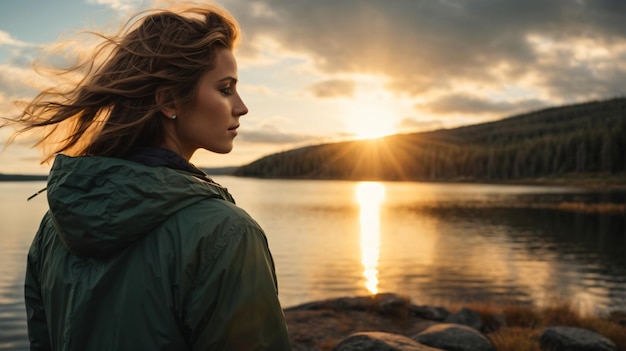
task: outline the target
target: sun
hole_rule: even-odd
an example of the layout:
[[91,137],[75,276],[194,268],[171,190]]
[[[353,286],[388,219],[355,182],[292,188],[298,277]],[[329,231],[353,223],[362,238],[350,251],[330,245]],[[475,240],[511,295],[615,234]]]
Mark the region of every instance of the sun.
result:
[[385,101],[368,100],[364,99],[360,99],[347,103],[345,109],[345,121],[348,133],[352,134],[358,139],[372,139],[382,137],[388,135],[397,133],[396,124],[396,109],[389,103]]

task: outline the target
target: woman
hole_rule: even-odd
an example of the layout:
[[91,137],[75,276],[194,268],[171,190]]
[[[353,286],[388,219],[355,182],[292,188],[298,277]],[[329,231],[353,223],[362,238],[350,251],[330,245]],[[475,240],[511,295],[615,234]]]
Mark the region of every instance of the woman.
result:
[[218,153],[230,153],[242,116],[249,112],[237,91],[237,66],[232,52],[240,30],[232,17],[218,7],[196,6],[148,12],[113,37],[108,37],[84,62],[61,73],[87,73],[71,90],[48,90],[39,94],[12,123],[23,124],[22,131],[42,128],[48,131],[38,144],[45,145],[61,140],[48,158],[54,157],[47,188],[49,207],[28,254],[25,294],[31,350],[290,350],[284,315],[278,300],[274,266],[263,231],[249,215],[235,205],[230,193],[188,162],[198,148]]

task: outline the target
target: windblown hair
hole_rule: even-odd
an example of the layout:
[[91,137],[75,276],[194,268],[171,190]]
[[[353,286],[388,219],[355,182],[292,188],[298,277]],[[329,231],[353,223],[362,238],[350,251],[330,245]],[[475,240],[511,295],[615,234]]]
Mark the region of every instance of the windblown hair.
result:
[[[48,162],[57,152],[72,155],[87,155],[121,157],[135,146],[159,146],[163,139],[163,116],[160,111],[165,106],[172,106],[175,101],[184,107],[191,105],[197,93],[198,82],[204,73],[214,68],[217,54],[222,49],[233,49],[239,36],[239,28],[235,20],[224,10],[214,6],[196,5],[180,8],[159,9],[140,13],[134,16],[113,36],[88,31],[102,41],[90,55],[71,67],[57,72],[55,77],[79,73],[83,77],[69,89],[63,89],[59,86],[44,90],[25,106],[17,117],[8,119],[10,124],[20,125],[17,134],[32,130],[45,130],[35,146],[45,147],[53,144],[52,151],[44,152],[43,162]],[[163,101],[157,101],[156,94],[161,88],[165,92]]]

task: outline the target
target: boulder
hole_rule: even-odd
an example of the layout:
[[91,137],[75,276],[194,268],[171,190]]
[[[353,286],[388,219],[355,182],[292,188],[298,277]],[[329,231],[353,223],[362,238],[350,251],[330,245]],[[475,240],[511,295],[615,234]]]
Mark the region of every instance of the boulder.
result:
[[589,330],[575,327],[557,326],[546,328],[539,337],[540,347],[543,350],[558,351],[616,351],[617,347],[612,341],[605,337]]
[[360,332],[351,335],[344,339],[333,348],[333,351],[444,351],[439,349],[429,347],[421,344],[407,337],[397,334],[381,332]]
[[344,297],[334,298],[302,304],[284,309],[285,312],[330,309],[338,311],[363,311],[376,312],[384,315],[397,316],[408,314],[410,303],[408,298],[392,293],[382,293],[374,295],[351,297]]
[[415,316],[429,320],[442,321],[451,314],[447,309],[440,307],[430,306],[426,306],[410,305],[409,308],[410,312]]
[[443,323],[436,325],[430,327],[418,334],[412,337],[412,339],[422,344],[448,351],[496,351],[495,347],[490,340],[478,331],[473,328],[464,325]]
[[379,294],[375,297],[378,301],[378,312],[383,315],[400,317],[407,316],[409,311],[409,307],[410,303],[408,299],[395,294]]
[[478,312],[465,308],[461,308],[460,310],[451,314],[444,319],[444,323],[448,323],[465,325],[473,328],[477,330],[482,330],[483,324],[482,318]]

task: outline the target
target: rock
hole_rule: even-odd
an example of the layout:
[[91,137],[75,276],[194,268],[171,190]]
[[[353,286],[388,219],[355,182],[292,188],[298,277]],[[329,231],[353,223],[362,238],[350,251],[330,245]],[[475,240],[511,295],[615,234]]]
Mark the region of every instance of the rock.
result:
[[482,318],[479,313],[472,310],[465,308],[463,308],[458,311],[450,315],[444,319],[444,323],[460,324],[468,326],[480,331],[483,326],[483,322]]
[[311,302],[298,305],[287,308],[284,309],[284,312],[302,311],[313,310],[318,310],[322,308],[322,303],[319,301],[314,301],[316,302]]
[[344,339],[333,348],[333,351],[443,351],[443,350],[432,348],[421,344],[407,337],[396,334],[380,332],[360,332],[351,335]]
[[377,295],[378,303],[378,310],[382,315],[391,316],[397,316],[399,317],[408,315],[409,300],[394,294],[381,294]]
[[343,297],[311,302],[287,308],[284,309],[285,312],[318,310],[329,309],[341,311],[351,310],[364,311],[370,310],[374,308],[374,297],[370,296],[359,296],[357,297]]
[[371,310],[373,302],[373,297],[369,296],[361,296],[357,297],[345,297],[329,300],[327,302],[332,309],[339,310],[353,310],[362,311]]
[[539,341],[541,350],[560,351],[616,351],[617,347],[612,341],[605,337],[589,330],[574,327],[556,326],[546,328],[540,336]]
[[412,337],[412,339],[422,344],[448,351],[497,351],[492,342],[478,331],[466,325],[452,324],[444,323],[435,325]]
[[427,306],[423,306],[411,305],[409,308],[410,312],[415,316],[426,319],[438,321],[442,321],[451,314],[447,309],[441,307]]
[[363,311],[376,312],[384,315],[395,316],[404,316],[408,315],[409,307],[410,304],[409,299],[393,293],[383,293],[369,296],[347,297],[342,297],[307,303],[291,307],[285,309],[285,312],[330,309],[338,311]]

